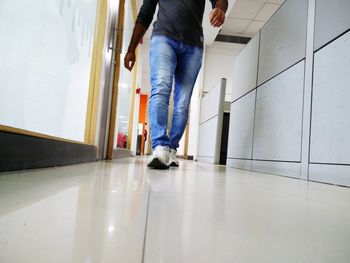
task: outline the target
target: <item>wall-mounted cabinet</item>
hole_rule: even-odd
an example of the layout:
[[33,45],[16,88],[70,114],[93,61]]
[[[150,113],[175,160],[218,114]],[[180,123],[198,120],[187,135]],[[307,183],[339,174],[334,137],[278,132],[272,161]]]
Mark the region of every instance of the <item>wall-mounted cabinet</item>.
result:
[[250,93],[235,102],[231,104],[230,127],[229,129],[230,133],[229,137],[228,154],[228,159],[251,159],[252,157],[253,128],[254,124],[254,116],[255,106],[256,92],[255,90]]
[[257,96],[254,131],[254,136],[253,159],[276,161],[300,162],[301,146],[302,114],[303,102],[304,74],[304,60],[258,88]]
[[255,58],[253,54],[257,44],[254,40],[242,51],[236,62],[238,74],[234,75],[233,98],[234,102],[231,106],[231,116],[228,157],[227,164],[234,167],[265,173],[269,173],[340,185],[350,186],[350,120],[349,116],[350,108],[350,47],[350,0],[287,0],[263,27],[260,32],[257,89],[243,96],[253,88]]
[[305,58],[306,42],[307,20],[308,0],[287,0],[281,7],[270,19],[261,30],[260,51],[259,59],[258,82],[259,85],[270,79],[299,61]]
[[310,161],[316,163],[325,163],[350,164],[350,120],[349,116],[350,110],[350,105],[349,101],[350,95],[350,32],[319,51],[315,55],[314,68],[313,104],[312,115]]
[[255,88],[256,88],[257,84],[257,75],[258,63],[259,45],[260,33],[258,33],[248,44],[235,59],[234,66],[232,93],[231,101],[234,101]]
[[341,34],[350,29],[350,14],[349,16],[350,8],[350,0],[316,0],[315,28],[315,35],[314,50],[318,49],[340,35]]

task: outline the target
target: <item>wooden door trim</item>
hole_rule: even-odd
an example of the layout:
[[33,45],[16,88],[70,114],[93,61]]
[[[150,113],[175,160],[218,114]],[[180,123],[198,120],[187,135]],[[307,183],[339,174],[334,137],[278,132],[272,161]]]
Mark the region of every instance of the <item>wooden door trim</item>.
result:
[[113,151],[116,121],[117,112],[118,90],[118,86],[120,75],[120,57],[122,45],[123,36],[124,18],[125,11],[124,10],[125,4],[125,0],[120,0],[119,5],[119,10],[117,28],[120,30],[117,30],[116,49],[115,55],[112,61],[115,63],[114,70],[114,74],[112,90],[111,107],[110,122],[108,135],[107,152],[107,159],[113,159]]
[[95,144],[96,131],[97,127],[97,117],[99,105],[99,101],[100,85],[102,66],[104,58],[105,38],[108,8],[108,0],[101,0],[98,2],[97,15],[97,25],[95,31],[94,42],[93,47],[91,68],[90,75],[89,89],[88,98],[86,118],[84,139],[85,143]]

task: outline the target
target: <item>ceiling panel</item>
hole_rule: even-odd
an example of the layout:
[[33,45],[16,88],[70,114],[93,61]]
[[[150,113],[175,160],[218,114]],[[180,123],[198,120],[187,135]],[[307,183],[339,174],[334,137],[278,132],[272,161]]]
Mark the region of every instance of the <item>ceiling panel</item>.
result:
[[227,19],[220,33],[220,34],[233,35],[248,37],[253,37],[269,19],[277,10],[284,1],[285,0],[237,0],[234,5],[231,12],[228,14]]
[[284,4],[282,3],[286,0],[268,0],[265,2],[269,3],[278,4],[279,5]]
[[232,35],[239,34],[243,34],[249,25],[251,21],[247,20],[237,19],[231,18],[227,18],[223,27],[221,31],[221,34],[225,34],[227,35],[234,34]]
[[238,0],[234,6],[234,7],[229,16],[231,18],[250,19],[254,19],[257,15],[263,6],[264,2],[253,0]]
[[265,23],[266,22],[256,21],[252,21],[248,27],[245,31],[244,33],[247,35],[249,35],[253,36],[262,28]]
[[264,6],[255,18],[254,20],[261,21],[266,21],[276,12],[280,5],[272,4],[265,4]]

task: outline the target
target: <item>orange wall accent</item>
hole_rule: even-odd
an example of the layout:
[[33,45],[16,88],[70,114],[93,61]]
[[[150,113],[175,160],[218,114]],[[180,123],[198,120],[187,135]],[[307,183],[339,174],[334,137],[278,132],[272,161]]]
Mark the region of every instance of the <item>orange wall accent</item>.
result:
[[139,117],[139,123],[144,123],[146,122],[146,118],[147,108],[148,95],[141,94],[140,96],[140,100]]

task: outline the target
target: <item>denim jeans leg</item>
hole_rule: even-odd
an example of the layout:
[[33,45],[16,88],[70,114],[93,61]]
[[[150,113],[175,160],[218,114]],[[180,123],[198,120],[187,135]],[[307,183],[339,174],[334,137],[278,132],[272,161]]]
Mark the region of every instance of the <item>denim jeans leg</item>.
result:
[[202,64],[203,49],[196,47],[184,44],[182,50],[178,54],[178,58],[177,67],[175,73],[174,103],[174,108],[173,113],[172,124],[170,132],[169,141],[170,142],[169,147],[172,149],[177,149],[179,146],[179,142],[183,134],[188,120],[189,108],[190,103],[193,90],[198,74]]
[[149,104],[150,128],[150,133],[153,149],[159,145],[164,146],[169,146],[169,138],[167,134],[168,117],[169,99],[171,92],[175,69],[177,61],[175,42],[171,39],[164,36],[154,36],[151,41],[150,54],[150,63],[151,85],[151,92]]

